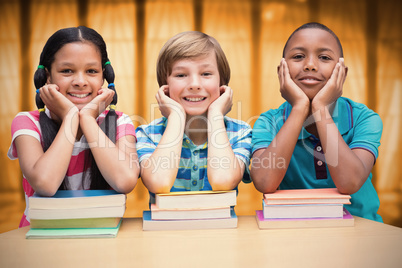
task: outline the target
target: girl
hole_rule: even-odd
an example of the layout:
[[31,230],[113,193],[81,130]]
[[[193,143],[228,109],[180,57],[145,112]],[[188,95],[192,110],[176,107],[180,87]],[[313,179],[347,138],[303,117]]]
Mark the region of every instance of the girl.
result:
[[[60,189],[72,190],[79,189],[105,189],[112,188],[121,193],[129,193],[136,185],[139,169],[135,144],[135,129],[128,115],[115,111],[117,97],[114,87],[114,71],[108,59],[105,41],[95,30],[81,26],[80,27],[62,29],[53,34],[46,43],[41,54],[38,68],[34,76],[34,82],[37,89],[36,98],[37,111],[19,113],[14,119],[11,127],[12,133],[12,142],[8,154],[10,159],[19,159],[23,177],[23,187],[26,199],[35,192],[44,196],[52,196]],[[19,227],[30,225],[25,213]],[[108,88],[102,88],[105,78],[109,84]],[[110,103],[109,110],[104,110]]]

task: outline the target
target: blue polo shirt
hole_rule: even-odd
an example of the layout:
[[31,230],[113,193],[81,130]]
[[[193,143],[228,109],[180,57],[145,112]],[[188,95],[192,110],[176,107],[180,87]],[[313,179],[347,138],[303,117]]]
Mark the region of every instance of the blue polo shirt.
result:
[[[185,133],[181,142],[182,146],[180,162],[176,179],[170,192],[179,191],[196,191],[213,190],[208,180],[207,173],[207,159],[208,143],[201,145],[195,145]],[[249,174],[249,166],[251,154],[251,127],[245,122],[227,117],[224,117],[224,122],[231,147],[236,157],[245,163],[246,169],[243,176],[243,182],[249,183],[251,180]],[[154,121],[149,124],[140,126],[136,129],[137,145],[137,151],[140,163],[144,160],[150,157],[155,150],[162,137],[167,125],[167,118],[163,117]],[[158,165],[168,167],[175,162],[171,159],[162,159]],[[218,158],[215,164],[220,164],[225,165],[225,159],[219,160]],[[154,194],[150,193],[150,202],[153,203],[154,199]]]
[[[325,188],[336,188],[327,167],[327,164],[335,165],[338,163],[326,163],[321,144],[319,139],[310,133],[303,127],[299,136],[286,173],[283,180],[280,185],[280,189],[302,189]],[[332,116],[333,120],[336,125],[346,144],[352,149],[360,148],[369,151],[377,160],[378,154],[378,149],[382,132],[382,122],[378,114],[369,109],[363,104],[355,102],[345,97],[341,97],[337,101]],[[278,109],[270,110],[260,115],[254,126],[252,136],[252,152],[268,147],[287,119],[292,109],[291,105],[285,101]],[[382,218],[377,213],[380,204],[378,196],[371,181],[372,175],[371,172],[363,186],[355,193],[351,195],[351,205],[345,205],[351,214],[373,220],[382,222]],[[267,159],[265,164],[280,168],[284,165],[283,161],[274,155]]]

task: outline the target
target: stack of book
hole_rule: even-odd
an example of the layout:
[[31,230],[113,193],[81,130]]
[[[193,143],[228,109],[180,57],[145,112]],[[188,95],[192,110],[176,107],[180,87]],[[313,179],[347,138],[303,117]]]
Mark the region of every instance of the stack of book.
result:
[[151,210],[143,212],[143,230],[182,230],[237,228],[237,217],[233,208],[236,204],[236,190],[231,191],[201,191],[173,192],[165,194],[155,194],[155,204],[151,204]]
[[346,204],[350,204],[350,195],[340,194],[336,188],[327,188],[325,189],[306,189],[284,190],[278,190],[273,193],[263,195],[262,210],[256,210],[256,216],[257,222],[260,229],[282,228],[300,228],[323,227],[335,227],[354,226],[354,217],[348,212],[344,206]]
[[30,229],[26,234],[26,238],[86,238],[109,237],[116,237],[118,231],[126,208],[126,195],[118,193],[113,190],[61,190],[51,197],[42,197],[36,194],[36,193],[28,199],[28,216],[30,220]]

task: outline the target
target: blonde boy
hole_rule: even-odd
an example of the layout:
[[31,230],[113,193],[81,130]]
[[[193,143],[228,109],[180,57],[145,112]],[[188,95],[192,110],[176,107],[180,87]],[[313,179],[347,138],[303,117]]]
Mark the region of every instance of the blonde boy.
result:
[[151,193],[151,203],[154,193],[163,193],[171,191],[228,190],[235,189],[242,179],[249,183],[248,167],[251,150],[251,128],[247,123],[224,116],[231,110],[233,90],[228,86],[230,78],[230,68],[224,53],[216,40],[212,37],[200,32],[191,31],[181,33],[168,40],[161,50],[157,62],[157,77],[160,88],[156,96],[163,117],[155,120],[147,125],[143,125],[137,128],[137,147],[141,169],[141,176],[145,185]]

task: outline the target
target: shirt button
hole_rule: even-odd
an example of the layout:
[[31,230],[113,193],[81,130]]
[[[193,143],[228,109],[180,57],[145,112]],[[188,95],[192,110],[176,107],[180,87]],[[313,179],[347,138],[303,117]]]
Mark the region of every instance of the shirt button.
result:
[[323,162],[321,161],[317,161],[317,165],[320,166],[322,166]]
[[316,149],[319,153],[322,149],[322,147],[321,146],[317,146]]
[[192,183],[193,186],[196,186],[197,185],[197,181],[195,180],[193,180]]
[[196,151],[194,151],[193,154],[195,156],[199,153]]
[[187,139],[186,138],[186,143],[189,144],[191,142]]
[[198,166],[194,165],[193,168],[194,171],[198,170]]

